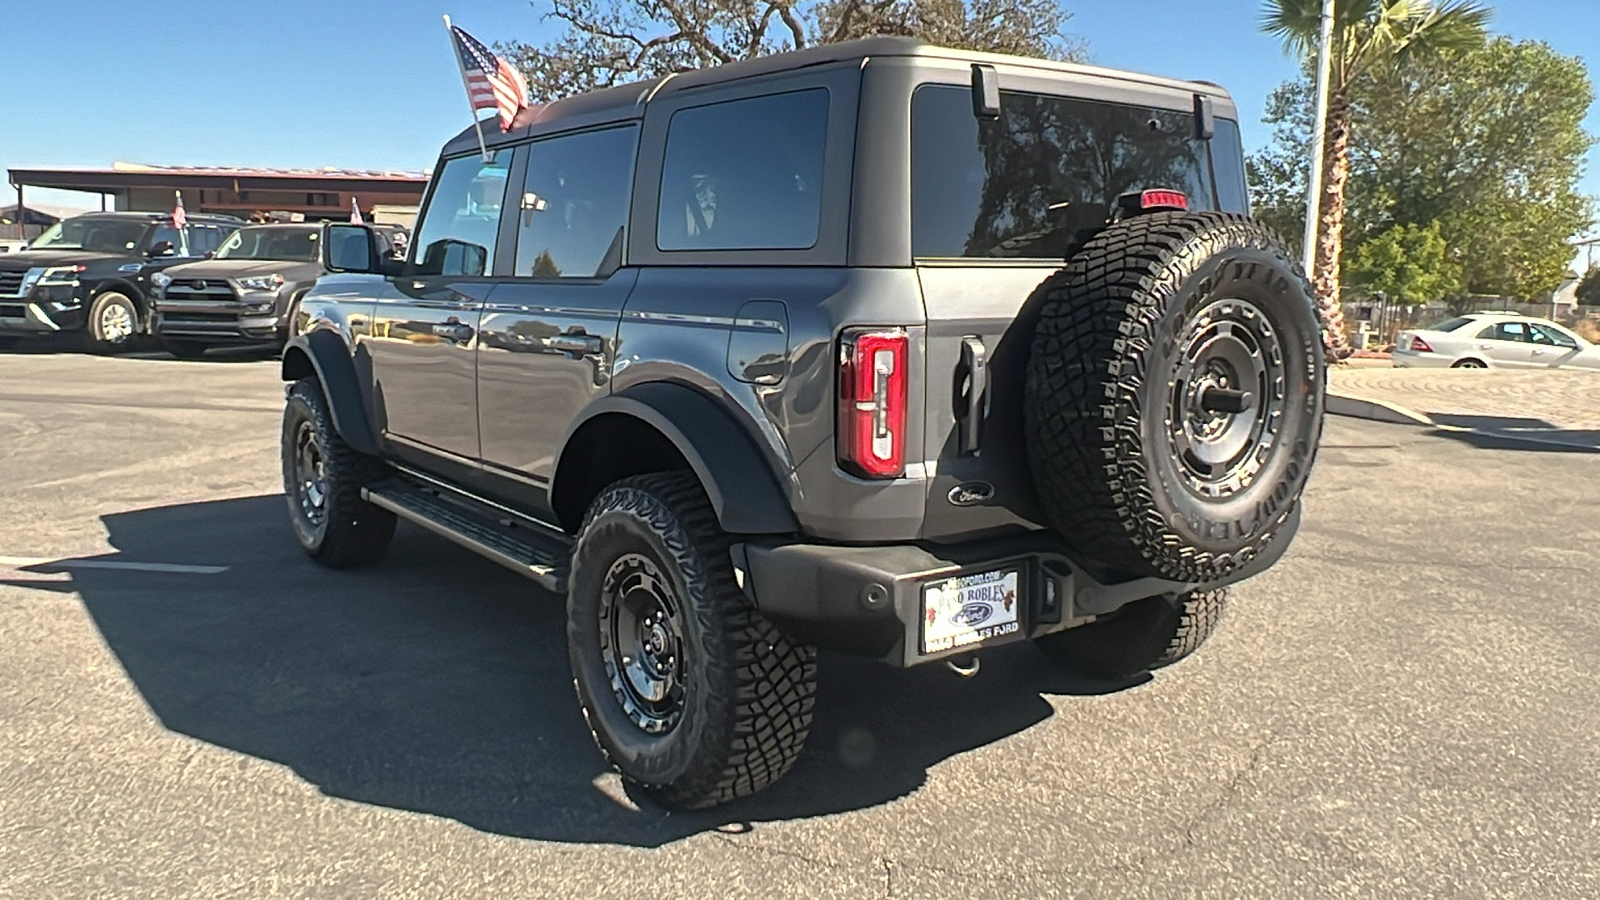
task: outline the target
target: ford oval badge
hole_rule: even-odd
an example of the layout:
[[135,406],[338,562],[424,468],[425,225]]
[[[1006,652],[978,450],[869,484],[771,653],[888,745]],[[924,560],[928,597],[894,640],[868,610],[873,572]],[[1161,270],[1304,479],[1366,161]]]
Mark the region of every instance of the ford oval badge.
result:
[[981,481],[974,481],[958,484],[948,492],[948,499],[951,504],[961,507],[975,506],[990,500],[994,494],[994,489],[991,484]]
[[991,617],[994,609],[986,603],[972,602],[965,605],[950,617],[950,621],[955,624],[970,627],[975,627]]

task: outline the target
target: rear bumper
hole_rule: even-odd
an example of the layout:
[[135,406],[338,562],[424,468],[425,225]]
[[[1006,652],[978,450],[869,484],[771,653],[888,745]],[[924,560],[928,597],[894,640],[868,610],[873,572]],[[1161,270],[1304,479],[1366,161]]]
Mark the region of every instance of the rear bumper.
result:
[[[1232,584],[1262,572],[1280,559],[1298,529],[1301,513],[1298,503],[1269,549],[1222,580],[1200,584],[1149,578],[1103,582],[1072,560],[1051,533],[1040,532],[952,546],[920,544],[856,547],[758,540],[736,546],[733,557],[743,586],[761,612],[802,642],[907,667],[978,649],[1040,636],[1083,624],[1139,599]],[[935,652],[923,652],[923,587],[934,581],[1003,569],[1019,571],[1019,629],[977,643]]]
[[1391,354],[1394,367],[1437,367],[1448,368],[1454,363],[1455,359],[1435,353],[1417,352],[1407,350],[1403,351],[1397,349]]

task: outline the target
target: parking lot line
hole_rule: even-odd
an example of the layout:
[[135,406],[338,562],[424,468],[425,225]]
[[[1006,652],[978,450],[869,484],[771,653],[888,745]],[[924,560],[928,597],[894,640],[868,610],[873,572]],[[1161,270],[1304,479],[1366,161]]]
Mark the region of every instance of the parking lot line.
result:
[[47,566],[64,569],[104,569],[149,572],[189,574],[218,574],[228,570],[228,566],[217,566],[73,559],[61,559],[46,557],[22,557],[0,556],[0,566],[19,567]]

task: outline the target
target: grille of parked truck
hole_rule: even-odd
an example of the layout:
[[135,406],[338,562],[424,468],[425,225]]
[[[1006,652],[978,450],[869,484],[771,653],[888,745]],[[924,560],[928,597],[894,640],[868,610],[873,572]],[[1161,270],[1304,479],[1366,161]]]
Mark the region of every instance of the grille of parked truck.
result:
[[327,238],[357,236],[306,296],[284,358],[283,470],[291,522],[307,553],[330,568],[379,563],[399,518],[414,522],[516,570],[567,600],[569,650],[579,699],[600,748],[630,784],[671,806],[704,807],[756,792],[783,775],[799,756],[812,718],[818,647],[909,666],[942,660],[967,673],[990,647],[1027,640],[1064,667],[1120,679],[1192,654],[1217,624],[1229,585],[1271,567],[1292,540],[1321,430],[1325,373],[1317,320],[1304,277],[1278,238],[1249,218],[1236,107],[1221,88],[1059,63],[941,49],[907,39],[876,38],[743,62],[569,98],[542,108],[535,123],[488,136],[486,155],[469,129],[443,148],[406,261],[380,259],[382,241],[359,225],[328,225]]

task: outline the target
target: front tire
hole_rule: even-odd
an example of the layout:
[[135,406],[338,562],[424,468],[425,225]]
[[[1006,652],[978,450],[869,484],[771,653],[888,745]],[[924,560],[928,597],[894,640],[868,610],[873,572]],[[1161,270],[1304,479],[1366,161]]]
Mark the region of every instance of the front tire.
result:
[[140,323],[141,316],[137,305],[125,294],[114,291],[108,291],[99,295],[90,306],[87,325],[89,338],[95,350],[106,352],[123,349],[131,345],[136,337],[142,330]]
[[728,536],[721,531],[703,490],[691,472],[641,475],[614,483],[592,503],[579,534],[569,582],[568,639],[576,689],[593,736],[605,756],[629,782],[668,807],[705,808],[757,792],[787,773],[800,754],[810,725],[816,685],[815,649],[792,641],[760,614],[734,581]]
[[296,382],[287,398],[282,430],[281,455],[285,493],[292,527],[303,549],[318,562],[331,568],[348,568],[374,563],[384,557],[396,527],[395,514],[362,500],[360,488],[381,476],[382,463],[351,448],[338,434],[333,425],[331,412],[318,381],[308,378]]
[[1227,589],[1216,589],[1171,597],[1163,595],[1134,602],[1091,623],[1038,638],[1034,643],[1047,657],[1068,670],[1098,678],[1120,680],[1175,663],[1194,653],[1218,627],[1226,605]]

